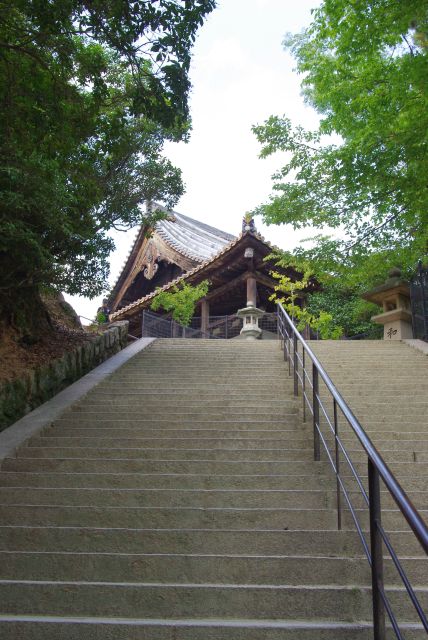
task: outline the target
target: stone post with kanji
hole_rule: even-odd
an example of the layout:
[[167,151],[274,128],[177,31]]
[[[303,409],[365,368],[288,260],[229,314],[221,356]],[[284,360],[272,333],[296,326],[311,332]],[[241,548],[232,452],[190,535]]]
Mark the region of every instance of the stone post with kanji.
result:
[[410,300],[410,289],[409,282],[402,279],[400,269],[392,269],[385,283],[369,291],[362,296],[364,299],[382,306],[383,312],[372,317],[371,320],[376,323],[384,325],[384,340],[399,340],[413,338],[412,325],[412,320]]

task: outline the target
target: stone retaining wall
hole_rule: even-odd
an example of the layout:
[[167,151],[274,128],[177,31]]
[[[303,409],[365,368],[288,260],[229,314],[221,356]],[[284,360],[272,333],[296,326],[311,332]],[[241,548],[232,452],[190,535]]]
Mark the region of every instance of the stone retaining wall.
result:
[[81,377],[122,349],[127,345],[128,321],[120,321],[110,325],[103,334],[92,338],[74,350],[66,353],[62,357],[36,369],[28,371],[24,377],[7,382],[0,385],[0,431],[12,424],[17,420],[48,400]]

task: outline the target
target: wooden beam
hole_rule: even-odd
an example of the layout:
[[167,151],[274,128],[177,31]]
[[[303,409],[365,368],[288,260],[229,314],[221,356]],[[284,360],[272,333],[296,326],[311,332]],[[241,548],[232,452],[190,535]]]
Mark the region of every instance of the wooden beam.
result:
[[257,306],[257,282],[254,274],[250,275],[252,276],[247,277],[246,281],[247,287],[247,305]]
[[220,296],[241,283],[245,282],[250,278],[254,278],[259,283],[273,290],[274,286],[278,283],[274,279],[258,271],[253,272],[249,271],[245,271],[240,275],[220,286],[215,288],[204,297],[206,301],[212,300]]
[[276,280],[269,276],[259,271],[255,271],[254,276],[259,283],[264,285],[272,289],[277,285],[277,280]]
[[205,299],[207,298],[203,298],[201,301],[201,330],[206,333],[208,331],[209,319],[209,302]]
[[235,278],[210,292],[205,296],[205,300],[213,300],[213,299],[246,280],[248,276],[248,272],[244,272],[246,273],[241,274]]

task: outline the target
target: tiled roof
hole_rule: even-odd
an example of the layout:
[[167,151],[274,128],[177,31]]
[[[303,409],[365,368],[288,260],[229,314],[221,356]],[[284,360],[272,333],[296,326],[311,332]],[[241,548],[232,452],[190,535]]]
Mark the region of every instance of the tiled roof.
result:
[[171,246],[178,252],[183,255],[199,262],[204,261],[208,258],[217,253],[234,239],[233,235],[229,234],[203,223],[173,211],[168,218],[157,222],[155,229],[165,242]]

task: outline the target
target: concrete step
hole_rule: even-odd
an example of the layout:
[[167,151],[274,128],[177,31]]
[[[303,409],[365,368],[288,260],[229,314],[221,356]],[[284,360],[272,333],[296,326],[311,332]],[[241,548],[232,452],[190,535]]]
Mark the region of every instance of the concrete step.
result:
[[[370,580],[370,569],[366,558],[333,558],[312,556],[304,557],[240,555],[164,554],[153,554],[41,552],[0,552],[0,579],[15,580],[108,581],[157,583],[165,582],[202,584],[206,583],[231,584],[242,582],[246,584],[298,585],[303,584],[336,584],[339,571],[345,584],[367,584]],[[422,576],[427,567],[418,559],[409,559],[404,565],[415,575]],[[385,568],[388,583],[397,583],[396,572],[389,562]],[[312,570],[317,563],[317,571]]]
[[108,396],[113,399],[118,398],[126,402],[133,399],[149,400],[155,393],[160,404],[164,398],[173,402],[180,398],[194,400],[198,398],[205,399],[220,399],[224,397],[228,399],[248,400],[249,404],[257,404],[257,400],[264,398],[268,400],[272,399],[294,403],[295,399],[290,385],[271,383],[273,384],[257,384],[253,387],[248,387],[244,381],[240,384],[228,385],[228,393],[223,385],[216,385],[213,381],[196,378],[194,380],[177,382],[177,385],[166,385],[165,379],[155,383],[147,383],[147,387],[144,382],[122,383],[102,389],[99,393],[88,394],[87,400],[95,399],[98,403]]
[[[113,525],[126,527],[168,528],[173,521],[177,528],[248,529],[334,529],[337,524],[336,510],[324,508],[313,509],[287,508],[191,507],[112,507],[92,505],[81,506],[59,505],[46,505],[42,504],[34,504],[0,505],[0,516],[3,521],[15,526],[19,525],[36,526],[66,526],[107,527]],[[407,526],[400,511],[384,509],[382,519],[383,525],[388,530],[401,530]],[[366,509],[356,511],[362,527],[368,527],[368,514]],[[349,512],[343,511],[343,525],[345,529],[353,528],[354,524]],[[427,511],[420,511],[423,518],[427,518]]]
[[[285,439],[298,445],[311,444],[313,440],[313,430],[311,424],[302,425],[295,422],[291,425],[287,423],[285,427],[281,424],[271,428],[253,428],[251,424],[239,423],[235,429],[207,428],[191,426],[179,428],[170,428],[124,427],[119,423],[115,425],[100,427],[88,424],[82,428],[79,423],[58,422],[42,431],[41,437],[46,438],[62,437],[67,438],[101,438],[105,441],[112,438],[172,438],[189,439],[210,438],[227,440],[237,438],[242,440],[249,439],[270,439],[274,438]],[[381,448],[385,446],[390,449],[417,450],[422,451],[427,448],[424,432],[405,432],[381,431],[371,428],[365,431]],[[355,435],[351,436],[348,428],[340,438],[346,447],[350,445],[356,446],[358,441]]]
[[[322,551],[324,557],[360,557],[363,549],[361,542],[354,530],[300,530],[284,529],[278,530],[254,529],[248,530],[184,529],[160,529],[65,526],[58,527],[45,525],[37,526],[16,525],[0,526],[0,549],[5,550],[20,550],[40,552],[117,553],[174,554],[179,549],[182,554],[234,554],[277,556],[282,555],[313,556],[315,551]],[[418,542],[409,530],[404,529],[389,533],[390,540],[401,557],[421,557],[422,550]],[[366,540],[370,535],[365,531]]]
[[[105,640],[199,640],[289,640],[336,640],[344,638],[348,640],[372,640],[373,634],[371,622],[365,621],[354,623],[335,621],[310,621],[282,619],[268,620],[248,619],[202,619],[198,618],[180,619],[163,618],[158,620],[150,619],[124,619],[85,617],[80,618],[60,616],[17,616],[7,615],[0,617],[0,633],[4,633],[4,637],[26,640],[78,640],[84,638],[101,638]],[[407,624],[402,627],[406,634],[406,640],[426,640],[426,631],[415,629],[415,625]],[[387,629],[387,640],[391,640],[396,637],[392,630]]]
[[[286,611],[290,619],[331,620],[340,610],[342,620],[359,621],[362,617],[369,620],[371,611],[371,599],[370,588],[358,585],[341,587],[318,585],[314,586],[266,585],[255,586],[242,584],[226,585],[206,584],[202,585],[165,583],[166,584],[48,581],[0,581],[0,599],[5,610],[13,614],[25,613],[38,615],[47,613],[45,603],[49,602],[49,614],[72,616],[157,617],[224,617],[245,618],[249,611],[258,611],[258,619],[281,619],[282,612]],[[413,621],[414,616],[403,590],[392,586],[387,593],[396,613],[405,621]],[[417,594],[426,607],[428,590],[416,589]]]
[[[386,460],[394,463],[409,462],[425,462],[427,453],[422,452],[417,452],[410,450],[388,449],[390,448],[382,447],[382,457]],[[353,462],[363,461],[367,460],[367,455],[361,447],[357,449],[352,446],[345,447],[348,454]],[[332,444],[331,450],[334,450]]]
[[[73,422],[73,426],[66,426],[59,424],[49,427],[42,432],[41,437],[46,438],[101,438],[103,442],[112,438],[128,438],[133,439],[138,438],[195,439],[216,439],[220,440],[238,439],[242,440],[251,439],[286,439],[290,442],[300,445],[311,442],[312,432],[309,427],[305,429],[300,425],[273,428],[269,429],[261,429],[253,428],[245,423],[238,423],[238,428],[234,429],[208,428],[202,428],[192,427],[176,429],[172,428],[148,428],[136,427],[126,428],[117,426],[105,427],[88,426],[81,428]],[[30,441],[34,442],[36,438]]]
[[[115,378],[115,389],[122,387],[126,389],[135,389],[137,385],[141,388],[146,390],[155,389],[163,389],[171,391],[191,390],[195,388],[216,389],[222,389],[224,386],[224,381],[229,380],[228,389],[234,393],[242,392],[278,390],[278,392],[289,392],[290,388],[290,380],[288,377],[282,378],[282,374],[275,375],[269,380],[265,378],[252,375],[250,382],[248,374],[238,376],[233,372],[221,371],[208,375],[196,375],[189,376],[182,372],[175,377],[171,377],[165,378],[165,374],[157,376],[152,376],[150,371],[150,380],[147,380],[147,375],[139,377],[134,375],[124,378]],[[113,388],[112,382],[109,388]],[[247,384],[250,385],[248,389]]]
[[[114,390],[93,392],[86,397],[92,404],[111,405],[119,398],[122,402],[131,402],[135,401],[143,403],[148,402],[152,404],[167,402],[183,402],[186,400],[194,401],[198,399],[202,402],[218,402],[219,390],[203,388],[184,390],[166,390],[162,391],[148,390],[128,390],[126,391],[119,389]],[[229,389],[228,392],[222,390],[221,397],[230,402],[235,400],[239,402],[253,400],[258,401],[262,400],[268,402],[283,402],[286,404],[292,404],[296,402],[292,396],[290,397],[289,389],[278,390],[270,387],[265,390],[255,389],[252,391],[242,389],[238,391]]]
[[[307,460],[246,460],[228,459],[224,460],[202,459],[183,460],[179,459],[163,459],[111,458],[108,462],[108,472],[113,473],[187,473],[230,474],[307,474],[311,472],[315,475],[320,474],[326,474],[330,478],[332,473],[330,465],[326,459],[318,463],[309,465]],[[50,472],[54,471],[84,473],[106,472],[107,468],[106,458],[38,457],[31,457],[28,452],[28,457],[6,458],[2,465],[2,470],[13,471],[41,471]],[[397,463],[391,462],[390,467],[399,478],[404,477],[426,475],[426,463]],[[367,474],[367,463],[356,462],[355,467],[358,473],[363,476]]]
[[[0,486],[7,487],[66,487],[142,489],[146,488],[169,489],[220,489],[224,488],[235,489],[256,489],[263,490],[284,489],[293,490],[304,489],[308,490],[325,489],[332,489],[334,481],[332,477],[323,477],[318,474],[310,475],[222,475],[200,474],[172,474],[107,473],[67,473],[27,472],[1,471],[0,476]],[[415,480],[412,487],[419,488],[419,481]],[[426,481],[428,491],[428,477]]]
[[[264,438],[239,437],[217,438],[204,437],[200,438],[186,436],[173,438],[163,437],[140,437],[128,438],[107,436],[103,438],[86,436],[48,436],[31,438],[24,449],[43,448],[47,450],[51,448],[120,449],[132,449],[137,452],[143,449],[171,449],[202,450],[206,449],[217,450],[253,450],[262,451],[275,448],[279,451],[313,451],[311,438],[296,438],[296,433],[292,432],[289,436],[280,438],[271,433]],[[423,461],[428,454],[428,442],[424,442],[417,448],[417,442],[407,441],[407,446],[401,446],[400,442],[392,444],[384,441],[381,448],[383,456],[398,462],[403,461]],[[359,443],[354,440],[343,443],[352,460],[366,459],[366,455]]]
[[[156,419],[160,418],[173,420],[179,417],[181,421],[189,419],[206,419],[214,415],[217,420],[235,420],[250,418],[276,421],[278,418],[296,414],[298,410],[298,406],[293,404],[287,407],[263,407],[259,405],[249,406],[233,406],[225,407],[220,405],[207,407],[184,407],[180,410],[175,409],[174,406],[166,407],[157,407],[156,412],[149,408],[145,409],[132,408],[118,403],[110,408],[108,412],[110,419],[116,417],[120,418],[125,415],[129,419],[138,418],[142,415]],[[81,407],[76,406],[73,410],[63,415],[72,418],[77,419],[81,417],[85,418],[93,418],[100,414],[100,410],[94,405],[87,404]]]
[[280,449],[276,448],[266,449],[236,449],[232,447],[225,447],[216,449],[194,448],[181,449],[173,448],[143,448],[139,449],[133,448],[114,448],[96,447],[90,448],[85,446],[77,447],[24,447],[18,451],[21,458],[55,458],[64,459],[68,458],[113,460],[117,459],[164,460],[183,460],[190,461],[194,460],[219,461],[232,459],[236,462],[243,461],[306,461],[313,461],[313,450],[308,448],[304,449]]
[[[347,585],[371,583],[370,568],[365,555],[358,558],[314,556],[291,556],[195,554],[93,553],[0,551],[0,580],[45,580],[114,582],[154,582],[235,584],[240,582],[245,584],[300,585],[337,585],[337,576],[341,575],[341,583]],[[403,558],[402,563],[407,574],[413,578],[415,584],[423,584],[428,567],[428,558]],[[386,585],[399,585],[401,580],[391,559],[385,558],[384,577]],[[314,564],[318,569],[314,573]]]
[[[277,461],[267,460],[262,462],[253,460],[241,461],[235,459],[225,460],[143,460],[122,458],[124,459],[108,459],[108,472],[113,473],[203,473],[215,475],[220,474],[268,474],[272,473],[289,474],[306,474],[313,469],[314,475],[330,473],[330,469],[326,462],[320,462],[313,466],[308,465],[308,461]],[[2,465],[2,470],[11,471],[55,471],[84,473],[103,472],[107,470],[106,460],[99,458],[47,458],[22,457],[18,458],[6,458]],[[409,465],[406,463],[405,469],[409,474]]]
[[[115,380],[143,380],[146,369],[150,371],[150,379],[165,379],[165,369],[168,368],[168,378],[169,384],[176,379],[207,378],[215,378],[219,375],[225,374],[234,377],[229,381],[233,384],[234,380],[245,380],[249,378],[253,381],[261,379],[265,384],[268,380],[263,370],[269,369],[269,377],[273,379],[278,376],[289,375],[287,370],[282,361],[276,363],[269,359],[262,361],[256,361],[252,359],[234,359],[229,363],[224,359],[220,359],[217,364],[206,360],[201,364],[194,361],[187,365],[183,362],[159,364],[153,363],[143,363],[134,369],[129,367],[119,370],[115,376]],[[251,375],[248,369],[251,364]]]
[[[367,432],[373,433],[378,431],[409,432],[424,429],[425,421],[421,416],[408,416],[407,414],[403,416],[393,415],[388,416],[384,415],[374,415],[366,410],[356,410],[352,409],[360,423]],[[352,433],[351,428],[343,417],[339,416],[338,421],[341,435],[347,432]],[[332,423],[332,413],[329,407],[325,406],[326,411]],[[308,409],[308,414],[306,418],[306,424],[309,424],[311,416]],[[327,424],[324,415],[321,416],[321,424]]]
[[[376,430],[366,431],[380,451],[387,449],[390,451],[428,451],[428,441],[425,439],[420,439],[422,434],[421,432],[405,432],[399,433],[395,432],[391,432],[389,436],[385,435],[385,432],[380,432]],[[356,438],[352,438],[343,437],[341,439],[346,448],[351,447],[356,444]]]
[[317,510],[247,509],[186,508],[148,507],[123,508],[119,507],[99,507],[89,504],[85,506],[11,505],[0,505],[0,515],[3,521],[15,526],[19,525],[36,526],[61,526],[98,527],[120,526],[128,528],[143,527],[152,529],[167,528],[173,523],[177,528],[186,529],[202,528],[221,529],[306,529],[313,527],[324,529],[333,529],[336,524],[336,515],[332,510],[322,509]]
[[[324,358],[322,361],[324,370],[331,379],[336,378],[336,382],[332,381],[336,386],[342,384],[352,384],[353,379],[357,385],[373,380],[377,382],[381,379],[385,379],[389,382],[399,383],[403,382],[408,383],[409,379],[413,379],[413,374],[417,376],[421,375],[422,379],[426,369],[426,361],[418,364],[411,361],[407,364],[398,359],[392,359],[388,362],[381,364],[377,361],[369,363],[358,362],[358,366],[352,361],[344,362],[340,364],[328,362]],[[393,375],[390,374],[393,370]]]
[[[60,443],[52,442],[47,438],[42,442],[36,441],[19,450],[18,457],[25,459],[37,458],[50,459],[95,459],[100,458],[105,460],[132,459],[171,461],[215,460],[254,461],[313,461],[313,449],[311,445],[299,447],[292,442],[289,448],[287,442],[271,441],[262,442],[258,447],[256,441],[242,442],[238,440],[218,441],[218,445],[204,441],[163,442],[159,440],[151,442],[143,441],[138,449],[135,442],[130,442],[127,448],[127,441],[97,444],[98,440],[80,439],[77,443],[70,439]],[[382,449],[382,455],[389,465],[397,469],[397,465],[417,463],[422,464],[428,460],[428,452],[402,451]],[[352,449],[348,447],[347,452],[359,472],[363,472],[367,457],[363,449]],[[341,454],[345,471],[349,471],[346,462]],[[327,460],[324,449],[320,455]],[[334,452],[334,446],[331,442],[330,451]]]
[[[177,478],[177,486],[173,488],[128,488],[94,487],[90,488],[81,486],[73,487],[38,487],[24,486],[0,487],[0,504],[49,505],[62,505],[85,506],[91,504],[99,506],[142,507],[241,508],[291,508],[295,509],[326,508],[334,509],[337,503],[336,492],[330,483],[329,489],[256,488],[250,489],[244,487],[236,489],[226,486],[210,489],[200,487],[190,488],[181,488]],[[428,492],[412,490],[412,499],[415,506],[421,510],[428,510]],[[348,493],[354,507],[361,509],[367,505],[359,489],[351,487]],[[381,500],[383,509],[395,509],[396,505],[388,491],[381,491]]]
[[127,414],[119,418],[104,417],[99,413],[89,417],[79,416],[78,420],[74,417],[65,417],[55,420],[52,424],[57,427],[76,428],[115,428],[119,434],[122,429],[138,429],[145,433],[145,429],[153,430],[169,428],[175,430],[199,428],[210,429],[250,430],[259,429],[300,429],[300,422],[298,413],[285,416],[276,415],[275,419],[266,419],[251,416],[237,419],[222,419],[215,416],[196,417],[192,416],[184,418],[179,415],[171,418],[155,418],[151,416],[146,418],[140,416],[133,418],[126,418]]
[[109,412],[111,408],[122,407],[139,409],[146,408],[153,412],[170,408],[179,410],[183,409],[187,412],[193,409],[199,410],[202,405],[203,409],[217,409],[221,406],[222,410],[226,407],[237,408],[256,407],[257,403],[263,400],[265,405],[280,410],[298,406],[294,399],[281,399],[281,395],[269,394],[250,395],[244,396],[237,394],[222,397],[220,402],[218,394],[202,397],[197,391],[185,395],[167,396],[153,398],[149,394],[147,397],[136,394],[125,396],[121,394],[109,395],[109,399],[103,399],[98,397],[88,396],[85,401],[75,405],[75,410],[78,411],[97,406],[97,410],[104,409]]
[[[374,417],[372,415],[359,412],[355,412],[357,418],[365,430],[372,435],[377,432],[384,432],[388,431],[395,432],[400,431],[405,434],[412,433],[416,430],[424,429],[424,421],[421,421],[420,417],[409,417],[397,418],[393,416],[389,417],[382,416]],[[350,428],[343,419],[339,421],[340,432],[343,434]],[[307,422],[310,420],[308,415]],[[324,423],[324,417],[321,422]]]
[[241,489],[162,489],[158,488],[140,489],[86,488],[82,487],[72,488],[59,487],[55,488],[31,487],[0,487],[0,504],[5,505],[59,505],[82,506],[91,505],[113,507],[161,507],[222,508],[289,508],[296,509],[300,507],[307,509],[315,508],[334,508],[336,501],[336,492],[324,490],[295,490],[281,489],[269,490],[255,489],[251,490]]
[[72,447],[96,448],[101,446],[107,448],[128,449],[132,448],[136,450],[147,448],[202,449],[230,449],[253,449],[260,450],[276,448],[278,449],[297,450],[307,449],[313,443],[308,439],[295,440],[296,433],[292,432],[291,436],[280,438],[272,434],[263,438],[240,437],[216,438],[205,437],[201,438],[191,437],[155,437],[151,438],[143,437],[126,438],[120,437],[107,437],[103,438],[95,437],[50,436],[32,438],[27,444],[27,448]]
[[[290,474],[273,474],[257,475],[251,474],[231,475],[155,473],[150,474],[138,473],[110,473],[106,472],[90,473],[51,472],[1,471],[0,476],[0,486],[30,487],[48,487],[125,488],[146,488],[219,489],[223,488],[238,489],[287,489],[291,490],[302,489],[332,489],[335,485],[335,480],[332,473],[322,476],[318,473],[294,475]],[[428,491],[428,475],[417,477],[412,476],[401,476],[400,481],[407,491]],[[353,481],[351,475],[342,474],[347,485]],[[365,487],[367,484],[367,476],[360,476]]]
[[[221,484],[218,477],[216,487],[206,487],[194,484],[190,487],[181,485],[181,476],[174,475],[175,484],[171,486],[134,487],[101,486],[86,487],[82,482],[73,486],[59,484],[55,486],[9,485],[0,485],[0,504],[61,504],[80,505],[93,504],[111,506],[189,506],[213,507],[263,507],[306,508],[317,507],[336,508],[336,488],[333,476],[323,478],[318,475],[303,476],[304,480],[299,481],[301,486],[291,489],[288,483],[289,476],[283,476],[282,486],[273,486],[275,482],[265,483],[265,489],[257,485],[250,487],[242,481],[236,488],[225,481]],[[363,508],[367,505],[353,477],[349,476],[343,478],[353,505],[359,508]],[[428,492],[412,487],[412,499],[417,509],[428,509]],[[381,499],[383,508],[396,508],[395,503],[388,490],[381,488]],[[323,483],[324,487],[307,488],[312,483]],[[361,482],[366,486],[368,481],[364,477]],[[111,480],[116,476],[105,474]],[[56,473],[58,482],[60,477]]]
[[[386,420],[390,417],[394,417],[395,421],[401,417],[405,421],[414,418],[421,418],[424,423],[428,412],[428,402],[408,401],[409,402],[394,400],[394,402],[357,401],[349,400],[348,404],[356,415],[367,414],[378,419]],[[325,408],[329,404],[325,402],[325,398],[321,397]],[[329,396],[329,402],[331,397]]]

